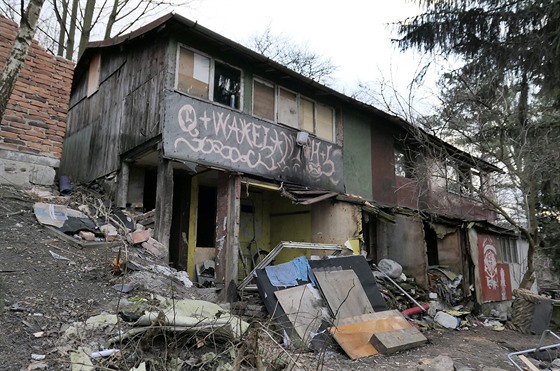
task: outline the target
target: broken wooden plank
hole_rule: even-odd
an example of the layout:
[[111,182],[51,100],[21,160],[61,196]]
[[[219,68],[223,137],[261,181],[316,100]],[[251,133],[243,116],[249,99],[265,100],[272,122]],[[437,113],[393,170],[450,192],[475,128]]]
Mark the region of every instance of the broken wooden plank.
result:
[[530,371],[539,371],[539,367],[538,369],[525,355],[518,355],[519,359],[527,366]]
[[352,360],[373,355],[378,354],[377,350],[369,341],[373,332],[361,322],[338,326],[334,326],[329,328],[330,333],[345,352]]
[[427,339],[420,331],[413,327],[399,329],[390,331],[374,333],[369,342],[382,354],[390,355],[396,352],[413,348],[420,346],[426,343]]
[[298,204],[303,205],[308,205],[316,203],[336,196],[339,194],[335,192],[331,192],[314,198],[311,198],[301,202],[298,202]]
[[[329,331],[335,339],[351,359],[359,358],[376,354],[380,351],[371,341],[373,334],[389,333],[401,330],[415,329],[398,310],[388,310],[383,312],[370,313],[352,317],[341,319],[338,325],[330,328]],[[394,348],[389,345],[389,349]]]
[[373,308],[365,292],[359,279],[353,270],[327,270],[313,269],[312,271],[317,281],[319,288],[328,304],[336,323],[341,319],[374,312]]
[[312,333],[317,333],[321,325],[322,311],[324,304],[320,295],[317,289],[313,288],[311,284],[306,284],[274,292],[274,293],[300,338],[307,344]]

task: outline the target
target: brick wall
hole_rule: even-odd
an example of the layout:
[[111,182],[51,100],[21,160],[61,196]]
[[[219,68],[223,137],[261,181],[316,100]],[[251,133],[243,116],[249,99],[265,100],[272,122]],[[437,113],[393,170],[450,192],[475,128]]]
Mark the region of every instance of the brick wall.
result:
[[[37,42],[33,41],[29,54],[21,71],[3,118],[0,124],[0,150],[8,150],[60,159],[66,126],[66,119],[70,94],[74,63],[61,57],[57,57],[45,51]],[[0,16],[0,70],[2,69],[15,39],[18,24]]]

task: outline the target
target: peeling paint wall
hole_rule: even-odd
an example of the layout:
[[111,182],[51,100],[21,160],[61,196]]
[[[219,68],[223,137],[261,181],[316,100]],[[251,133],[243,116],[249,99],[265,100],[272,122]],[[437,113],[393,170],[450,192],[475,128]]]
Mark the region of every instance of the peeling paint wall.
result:
[[388,258],[394,260],[402,265],[404,273],[410,277],[414,277],[418,284],[425,287],[427,286],[427,256],[423,225],[422,221],[419,217],[395,214],[396,223],[390,223],[382,221],[378,222],[378,259]]
[[311,225],[312,233],[312,238],[311,242],[316,243],[327,243],[342,244],[349,239],[358,238],[361,233],[361,208],[356,205],[347,203],[339,202],[333,204],[329,201],[325,201],[312,205]]

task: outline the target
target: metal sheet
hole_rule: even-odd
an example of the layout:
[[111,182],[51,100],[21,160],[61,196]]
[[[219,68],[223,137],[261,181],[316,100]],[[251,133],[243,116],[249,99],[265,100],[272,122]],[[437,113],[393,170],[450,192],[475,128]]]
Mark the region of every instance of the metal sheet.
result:
[[315,138],[310,138],[308,145],[300,146],[296,144],[297,130],[271,123],[237,111],[193,99],[177,93],[167,93],[166,98],[166,111],[163,135],[164,155],[169,158],[197,162],[283,181],[301,184],[316,188],[344,192],[343,173],[342,148],[336,144]]

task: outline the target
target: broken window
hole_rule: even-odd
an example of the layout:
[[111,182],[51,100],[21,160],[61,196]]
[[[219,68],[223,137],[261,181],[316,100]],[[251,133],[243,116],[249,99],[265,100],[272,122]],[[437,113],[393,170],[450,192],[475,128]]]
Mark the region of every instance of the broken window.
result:
[[213,101],[217,102],[235,109],[240,109],[240,98],[241,76],[241,71],[237,69],[222,63],[215,61]]
[[461,167],[448,162],[446,168],[447,187],[448,191],[454,193],[469,197],[476,197],[482,188],[482,180],[480,172],[475,169],[467,167]]
[[409,178],[413,178],[414,163],[413,162],[410,155],[405,151],[396,147],[394,150],[394,165],[395,175],[401,177]]
[[180,46],[179,51],[177,89],[192,96],[208,99],[209,95],[210,69],[210,59],[207,57]]
[[211,59],[211,58],[184,47],[179,47],[178,60],[177,81],[176,85],[178,90],[192,96],[207,99],[211,97],[213,101],[235,109],[241,109],[241,88],[242,82],[240,70],[223,63]]

